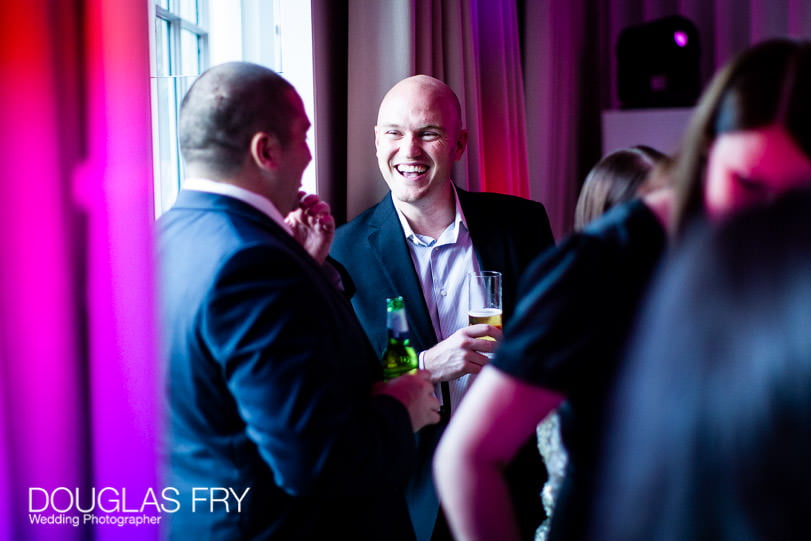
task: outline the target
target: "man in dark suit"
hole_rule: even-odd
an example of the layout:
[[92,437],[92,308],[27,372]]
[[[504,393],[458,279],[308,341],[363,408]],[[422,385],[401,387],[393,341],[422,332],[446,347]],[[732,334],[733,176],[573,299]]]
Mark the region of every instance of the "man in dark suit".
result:
[[168,484],[177,490],[178,509],[167,516],[170,537],[177,539],[326,539],[334,537],[383,540],[415,537],[405,507],[404,490],[415,455],[414,431],[439,420],[439,405],[426,371],[382,383],[380,364],[349,304],[323,267],[335,230],[327,204],[299,192],[301,174],[311,158],[305,137],[310,124],[298,95],[289,83],[271,70],[249,63],[231,63],[211,68],[195,82],[181,104],[180,145],[190,175],[174,206],[158,221],[168,408]]
[[[331,255],[343,265],[357,288],[351,302],[374,348],[381,353],[387,340],[383,299],[396,295],[404,296],[412,340],[420,356],[420,367],[429,371],[444,405],[441,424],[427,428],[418,433],[419,453],[416,472],[409,484],[409,508],[419,541],[450,539],[434,486],[431,465],[435,447],[453,409],[498,343],[479,339],[487,335],[501,339],[501,330],[483,324],[468,326],[466,274],[476,270],[500,271],[503,275],[503,316],[509,320],[516,303],[516,288],[521,272],[538,254],[554,244],[545,209],[540,203],[510,196],[487,193],[469,193],[454,186],[451,177],[453,163],[462,157],[467,141],[458,98],[448,86],[433,77],[418,75],[399,82],[384,96],[374,131],[379,168],[391,191],[382,201],[337,230]],[[525,536],[531,537],[545,516],[539,494],[547,474],[534,441],[528,441],[510,469],[512,495]]]

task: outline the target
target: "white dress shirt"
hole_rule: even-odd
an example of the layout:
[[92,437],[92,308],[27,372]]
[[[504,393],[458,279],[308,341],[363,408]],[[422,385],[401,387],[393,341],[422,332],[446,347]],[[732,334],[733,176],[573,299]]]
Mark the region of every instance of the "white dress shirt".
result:
[[[467,274],[479,270],[479,265],[465,219],[454,188],[456,211],[454,220],[437,239],[414,233],[404,214],[395,206],[406,237],[412,261],[417,272],[423,293],[436,335],[441,342],[459,329],[468,325],[468,309]],[[449,382],[451,412],[455,411],[466,390],[473,381],[474,375],[468,374]],[[420,352],[420,366],[424,368],[423,359],[423,352]],[[442,402],[442,395],[437,387],[437,395]]]

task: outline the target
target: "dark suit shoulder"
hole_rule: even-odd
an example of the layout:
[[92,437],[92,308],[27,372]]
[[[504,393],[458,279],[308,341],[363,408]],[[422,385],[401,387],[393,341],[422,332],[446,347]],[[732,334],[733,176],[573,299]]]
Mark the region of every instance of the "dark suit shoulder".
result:
[[338,230],[349,231],[353,231],[371,226],[378,227],[382,224],[386,223],[389,218],[396,213],[393,202],[389,193],[379,202],[363,211],[347,223],[339,227]]
[[547,214],[543,203],[517,196],[487,192],[468,192],[459,190],[460,198],[463,206],[468,206],[473,205],[477,207],[484,207],[494,214],[500,214],[529,213],[533,215],[539,213]]
[[157,222],[160,234],[172,238],[184,238],[198,246],[203,238],[207,244],[212,242],[227,243],[233,246],[238,246],[255,242],[264,242],[270,238],[275,240],[289,236],[279,224],[257,209],[243,202],[231,197],[215,194],[182,190],[175,205],[161,216]]
[[339,261],[350,255],[359,240],[367,238],[371,231],[377,230],[396,218],[396,212],[390,195],[388,193],[380,202],[364,211],[347,223],[337,228],[330,254]]
[[531,250],[542,249],[554,244],[554,239],[546,210],[542,203],[517,196],[485,192],[466,192],[459,189],[459,198],[474,239],[474,243],[482,241],[491,242],[500,235],[510,238],[518,237],[525,238],[527,243],[533,246]]

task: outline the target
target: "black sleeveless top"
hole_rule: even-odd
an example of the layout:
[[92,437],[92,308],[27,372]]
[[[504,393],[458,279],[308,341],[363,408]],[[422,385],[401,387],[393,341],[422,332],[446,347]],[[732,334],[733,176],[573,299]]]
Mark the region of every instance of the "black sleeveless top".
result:
[[558,247],[539,256],[522,276],[519,286],[519,299],[514,316],[508,325],[492,365],[513,377],[566,395],[566,402],[560,407],[562,439],[569,456],[566,475],[552,518],[549,540],[574,541],[585,539],[588,530],[590,498],[601,440],[606,401],[623,356],[623,351],[634,326],[638,308],[665,250],[666,233],[656,217],[642,201],[636,200],[610,210],[582,231],[568,237]]

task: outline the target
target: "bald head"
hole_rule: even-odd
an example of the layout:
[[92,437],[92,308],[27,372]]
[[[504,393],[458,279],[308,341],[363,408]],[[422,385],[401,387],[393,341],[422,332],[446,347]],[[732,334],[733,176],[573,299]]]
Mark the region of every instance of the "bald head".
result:
[[380,125],[385,114],[384,109],[389,107],[394,102],[400,103],[404,102],[416,104],[421,102],[425,108],[435,109],[440,108],[448,111],[449,129],[461,129],[462,123],[461,107],[458,97],[448,85],[436,78],[422,74],[405,78],[393,86],[386,94],[381,103],[377,121]]
[[[410,206],[411,210],[417,209],[444,227],[449,223],[455,212],[453,193],[451,187],[454,162],[460,159],[466,147],[468,132],[461,127],[461,108],[457,96],[446,84],[439,80],[425,75],[418,75],[401,80],[386,94],[381,103],[375,128],[375,142],[378,165],[395,201]],[[416,224],[416,215],[411,215],[412,227]]]
[[295,114],[296,92],[286,80],[272,70],[255,64],[243,62],[231,62],[212,67],[200,76],[188,91],[181,104],[179,120],[179,136],[181,152],[188,165],[201,166],[213,175],[227,175],[241,167],[249,150],[251,137],[259,130],[276,135],[283,145],[289,140],[291,124]]

